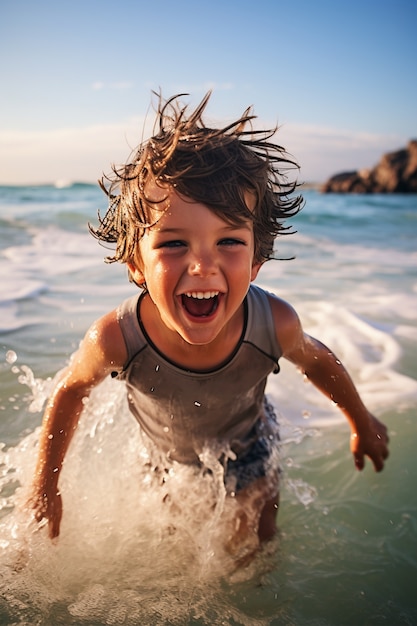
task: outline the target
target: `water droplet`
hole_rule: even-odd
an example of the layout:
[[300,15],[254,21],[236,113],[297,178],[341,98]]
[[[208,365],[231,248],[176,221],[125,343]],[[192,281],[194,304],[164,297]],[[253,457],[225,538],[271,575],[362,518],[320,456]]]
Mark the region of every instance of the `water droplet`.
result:
[[164,432],[168,433],[170,429],[168,428],[170,427],[165,426],[163,429]]
[[8,350],[6,354],[6,362],[10,364],[12,364],[17,360],[17,356],[16,352],[12,350]]
[[196,407],[200,407],[201,405],[201,403],[197,401],[195,401],[194,404]]
[[49,434],[48,437],[49,440],[51,440],[55,437],[51,434]]
[[160,367],[159,365],[156,365],[155,370],[157,373],[159,371]]
[[155,387],[151,387],[150,390],[151,393],[153,393],[155,389]]

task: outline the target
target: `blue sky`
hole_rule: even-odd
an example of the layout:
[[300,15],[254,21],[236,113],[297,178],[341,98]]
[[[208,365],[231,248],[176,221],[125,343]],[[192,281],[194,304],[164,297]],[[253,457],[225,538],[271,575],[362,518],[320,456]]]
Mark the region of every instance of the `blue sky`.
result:
[[110,2],[106,0],[0,0],[0,85],[0,184],[44,183],[59,180],[94,181],[114,163],[124,162],[134,146],[151,131],[153,115],[149,108],[151,90],[161,88],[165,96],[187,91],[186,103],[195,104],[210,87],[214,90],[208,109],[208,121],[216,125],[237,117],[249,105],[253,105],[261,126],[281,125],[278,141],[300,162],[302,181],[321,181],[339,171],[373,166],[384,152],[403,147],[409,139],[417,137],[417,2],[413,0],[352,0],[348,2],[317,0],[212,0],[204,2],[197,0],[121,0]]

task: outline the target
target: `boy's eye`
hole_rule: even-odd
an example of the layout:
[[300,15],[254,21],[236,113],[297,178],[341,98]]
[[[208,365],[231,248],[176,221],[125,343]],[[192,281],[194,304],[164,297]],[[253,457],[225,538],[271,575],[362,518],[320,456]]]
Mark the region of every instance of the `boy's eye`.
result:
[[184,246],[186,244],[182,241],[178,240],[172,240],[161,243],[158,247],[161,248],[175,248]]
[[219,241],[219,245],[226,246],[245,245],[245,242],[239,239],[230,237],[229,238],[225,238]]

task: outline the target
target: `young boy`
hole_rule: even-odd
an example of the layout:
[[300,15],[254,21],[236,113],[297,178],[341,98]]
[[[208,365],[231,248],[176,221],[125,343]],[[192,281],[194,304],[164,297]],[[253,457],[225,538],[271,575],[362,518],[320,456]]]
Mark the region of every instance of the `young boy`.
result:
[[273,257],[274,239],[288,230],[281,221],[299,212],[302,197],[288,198],[296,186],[287,182],[281,170],[295,165],[281,147],[271,142],[274,131],[245,130],[253,118],[248,108],[240,119],[222,129],[207,128],[201,119],[209,98],[209,93],[190,116],[174,97],[165,103],[160,100],[158,110],[159,132],[139,147],[131,162],[115,172],[108,189],[101,183],[110,200],[108,211],[92,234],[102,242],[115,243],[115,255],[106,260],[127,263],[130,278],[143,290],[92,325],[71,361],[63,371],[46,407],[41,435],[38,461],[31,500],[37,522],[48,520],[50,538],[58,537],[62,513],[62,502],[58,484],[64,458],[82,412],[85,397],[109,374],[126,382],[130,410],[161,453],[167,467],[176,462],[204,466],[204,446],[217,446],[227,492],[239,505],[233,530],[227,542],[231,552],[250,535],[261,542],[274,536],[279,493],[278,468],[274,465],[272,451],[278,440],[276,419],[263,394],[268,374],[279,371],[278,359],[285,356],[345,413],[351,428],[351,448],[357,469],[363,469],[366,454],[380,472],[388,455],[387,428],[367,411],[345,369],[328,348],[305,333],[291,305],[251,284],[263,263]]

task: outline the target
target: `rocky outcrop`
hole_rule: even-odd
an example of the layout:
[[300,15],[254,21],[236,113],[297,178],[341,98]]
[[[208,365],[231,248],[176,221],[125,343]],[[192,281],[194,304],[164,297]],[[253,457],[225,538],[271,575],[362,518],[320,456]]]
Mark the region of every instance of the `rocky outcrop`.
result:
[[417,140],[411,140],[406,148],[391,153],[385,154],[374,168],[369,170],[351,171],[338,174],[332,177],[320,188],[323,193],[417,193]]

